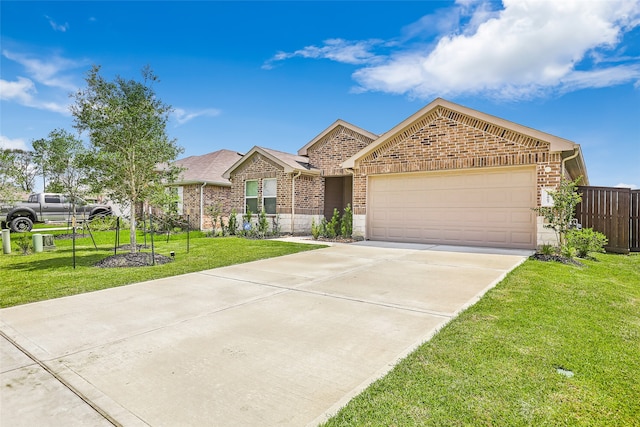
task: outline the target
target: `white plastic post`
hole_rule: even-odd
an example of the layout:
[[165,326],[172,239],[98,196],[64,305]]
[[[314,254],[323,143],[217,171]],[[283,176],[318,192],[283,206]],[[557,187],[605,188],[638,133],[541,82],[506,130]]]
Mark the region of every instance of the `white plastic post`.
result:
[[11,252],[10,232],[11,231],[7,229],[3,229],[2,232],[2,239],[3,253],[6,254],[10,254]]
[[42,234],[37,233],[32,235],[32,239],[33,243],[34,253],[38,253],[43,252],[43,239]]

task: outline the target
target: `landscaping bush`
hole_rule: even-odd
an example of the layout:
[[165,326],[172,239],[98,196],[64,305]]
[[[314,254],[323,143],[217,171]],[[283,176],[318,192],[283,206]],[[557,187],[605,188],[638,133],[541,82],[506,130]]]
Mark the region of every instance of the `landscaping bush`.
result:
[[326,227],[327,238],[333,239],[340,234],[340,215],[338,209],[334,208],[333,214],[331,219]]
[[235,209],[234,208],[229,216],[227,230],[228,234],[234,236],[236,235],[238,230],[237,213]]
[[265,211],[263,207],[258,216],[257,232],[257,236],[260,238],[264,238],[268,235],[269,231],[269,224],[267,220],[267,216]]
[[350,203],[348,204],[344,210],[341,222],[341,233],[342,237],[347,238],[351,238],[353,233],[353,215]]
[[544,255],[554,255],[556,252],[556,248],[554,245],[548,244],[544,244],[540,246],[539,252]]
[[31,236],[26,234],[27,233],[23,233],[22,236],[17,239],[16,240],[16,244],[22,253],[23,255],[27,255],[30,251],[32,247],[31,238]]
[[[118,217],[114,216],[100,216],[90,221],[90,227],[92,231],[106,231],[113,230],[116,228]],[[120,228],[129,228],[128,222],[121,219],[120,224]]]
[[596,252],[605,253],[604,247],[608,242],[607,238],[604,234],[595,231],[591,228],[577,230],[575,229],[569,231],[566,236],[568,246],[575,248],[578,257],[584,258],[588,256],[589,253]]

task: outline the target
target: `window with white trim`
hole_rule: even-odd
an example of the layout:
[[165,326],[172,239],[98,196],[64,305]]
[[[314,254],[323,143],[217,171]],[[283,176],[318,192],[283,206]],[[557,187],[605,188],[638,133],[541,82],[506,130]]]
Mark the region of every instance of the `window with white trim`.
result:
[[263,206],[266,214],[276,214],[277,188],[277,178],[271,178],[269,179],[263,179],[262,187],[263,193]]
[[258,213],[258,180],[249,180],[245,182],[245,213],[247,212]]

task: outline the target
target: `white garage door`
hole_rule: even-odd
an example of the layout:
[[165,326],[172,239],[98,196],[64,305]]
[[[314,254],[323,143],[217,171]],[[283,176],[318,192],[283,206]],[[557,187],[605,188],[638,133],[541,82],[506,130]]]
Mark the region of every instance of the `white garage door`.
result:
[[369,177],[368,194],[367,237],[373,240],[516,248],[534,248],[536,243],[535,212],[530,209],[536,206],[536,172],[534,167],[519,168],[487,168],[470,171],[438,172],[381,175]]

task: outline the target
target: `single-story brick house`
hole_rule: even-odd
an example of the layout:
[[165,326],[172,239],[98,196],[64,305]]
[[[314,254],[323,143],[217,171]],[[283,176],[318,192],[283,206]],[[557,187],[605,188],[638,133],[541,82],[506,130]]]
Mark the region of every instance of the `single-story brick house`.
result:
[[590,184],[579,144],[440,99],[436,99],[380,137],[339,119],[300,149],[296,155],[256,146],[234,164],[222,175],[231,182],[231,207],[242,213],[249,209],[259,211],[263,206],[268,214],[279,214],[282,231],[309,234],[312,219],[330,216],[334,207],[341,210],[350,202],[354,213],[354,235],[373,240],[516,248],[531,248],[555,238],[532,209],[548,202],[547,190],[556,188],[562,176],[572,179],[582,176],[582,185]]
[[352,202],[352,175],[341,167],[341,163],[355,154],[378,138],[378,136],[341,120],[338,120],[331,125],[299,150],[297,154],[286,153],[257,146],[253,148],[225,172],[224,176],[231,181],[231,205],[240,213],[245,213],[247,209],[258,213],[263,206],[267,214],[278,215],[281,230],[285,232],[309,234],[313,218],[318,222],[323,215],[329,217],[335,208],[341,211]]
[[212,228],[212,220],[206,211],[206,207],[219,204],[223,212],[227,213],[231,211],[230,200],[231,184],[228,179],[223,177],[223,173],[238,160],[242,158],[242,154],[229,150],[224,149],[198,156],[192,156],[177,160],[175,164],[184,169],[177,180],[169,185],[176,191],[179,197],[178,214],[189,217],[191,227],[203,230]]

